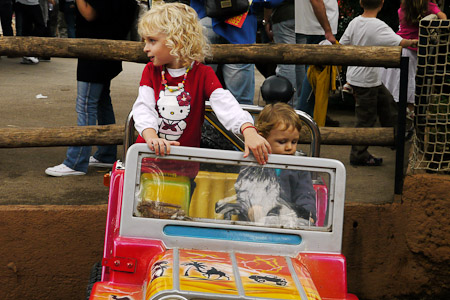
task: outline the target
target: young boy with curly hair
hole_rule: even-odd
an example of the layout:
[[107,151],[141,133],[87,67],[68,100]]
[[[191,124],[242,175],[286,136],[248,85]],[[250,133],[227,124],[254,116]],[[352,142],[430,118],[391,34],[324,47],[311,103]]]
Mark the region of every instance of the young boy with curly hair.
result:
[[[249,220],[257,223],[279,225],[292,228],[301,225],[315,224],[316,218],[316,200],[310,172],[296,170],[253,167],[246,167],[241,171],[235,184],[237,196],[237,202],[241,204],[248,215]],[[296,154],[298,141],[302,126],[300,118],[292,107],[285,103],[267,104],[257,118],[256,126],[261,136],[267,139],[271,147],[273,154],[292,155]]]

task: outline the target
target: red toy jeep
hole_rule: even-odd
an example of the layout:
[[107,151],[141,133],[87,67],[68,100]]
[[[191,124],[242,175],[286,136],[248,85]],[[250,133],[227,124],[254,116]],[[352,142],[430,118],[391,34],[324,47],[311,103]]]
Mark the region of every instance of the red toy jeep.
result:
[[[110,176],[110,189],[103,261],[95,267],[88,293],[91,300],[207,299],[358,299],[347,292],[346,262],[341,250],[344,210],[346,172],[343,164],[335,160],[301,156],[270,155],[268,165],[260,166],[252,157],[244,158],[242,152],[222,150],[182,147],[173,147],[170,155],[162,157],[154,155],[145,144],[134,144],[127,150],[125,162],[117,161]],[[312,186],[312,209],[301,214],[292,201],[283,196],[280,181],[283,173],[295,178],[300,174],[307,177]],[[246,188],[239,182],[245,174],[252,174]],[[257,207],[263,214],[248,213]]]

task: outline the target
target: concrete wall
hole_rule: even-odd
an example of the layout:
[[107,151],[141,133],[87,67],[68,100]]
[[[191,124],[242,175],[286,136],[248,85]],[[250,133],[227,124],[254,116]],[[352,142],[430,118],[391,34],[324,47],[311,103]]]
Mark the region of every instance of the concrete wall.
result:
[[[348,290],[363,299],[450,299],[450,223],[448,215],[450,204],[448,193],[450,189],[450,176],[415,175],[406,177],[403,203],[378,205],[358,204],[347,204],[344,229],[343,251],[347,258],[348,268]],[[106,217],[106,205],[78,206],[45,206],[0,206],[0,299],[83,299],[91,266],[102,257],[105,221]]]

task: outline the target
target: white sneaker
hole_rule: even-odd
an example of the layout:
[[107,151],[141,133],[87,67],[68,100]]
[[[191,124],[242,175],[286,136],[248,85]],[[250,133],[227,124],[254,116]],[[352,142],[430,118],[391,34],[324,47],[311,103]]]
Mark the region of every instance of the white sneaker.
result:
[[98,160],[92,156],[90,156],[89,161],[89,166],[94,167],[103,167],[108,168],[113,166],[113,163],[105,163]]
[[45,172],[48,175],[57,177],[66,176],[83,175],[87,174],[85,172],[77,171],[70,168],[63,164],[62,164],[52,167],[46,169]]
[[21,64],[37,64],[39,63],[39,59],[36,57],[25,57],[25,55],[22,59]]

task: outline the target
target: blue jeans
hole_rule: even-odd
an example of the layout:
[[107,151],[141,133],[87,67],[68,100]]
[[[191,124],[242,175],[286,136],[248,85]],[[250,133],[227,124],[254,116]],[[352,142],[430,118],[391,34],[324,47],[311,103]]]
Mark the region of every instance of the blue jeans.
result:
[[[223,64],[222,69],[223,76],[225,83],[225,88],[228,89],[240,104],[253,104],[255,88],[255,71],[254,64]],[[229,44],[229,42],[224,38],[215,33],[212,28],[212,21],[210,17],[201,18],[201,23],[206,29],[206,35],[211,44]],[[217,69],[217,65],[209,65],[216,71]]]
[[68,38],[75,38],[76,36],[75,24],[76,20],[76,11],[77,9],[75,5],[75,2],[65,2],[61,4],[64,5],[64,15],[67,26],[67,32]]
[[[296,108],[303,111],[307,113],[312,117],[313,117],[315,102],[315,97],[311,86],[306,76],[308,67],[305,68],[303,75],[303,79],[302,88],[298,104]],[[318,44],[326,38],[322,35],[310,35],[296,34],[296,39],[298,44]]]
[[[77,122],[77,126],[83,126],[96,125],[98,120],[98,125],[102,125],[115,124],[115,118],[110,95],[110,82],[106,83],[94,83],[77,81],[77,98],[76,102]],[[67,151],[67,157],[63,163],[70,168],[83,172],[87,172],[92,148],[91,146],[78,146],[74,147],[69,147]],[[98,149],[93,156],[101,162],[110,163],[115,162],[117,155],[117,146],[112,145],[106,146],[98,146]]]
[[[296,44],[295,23],[295,19],[290,19],[292,20],[288,20],[273,24],[272,26],[273,36],[275,43]],[[300,94],[302,87],[302,82],[297,83],[296,78],[296,65],[290,64],[277,64],[276,74],[288,78],[292,85],[292,86],[296,88],[296,93],[293,102],[295,108],[298,102],[298,98]],[[304,65],[300,65],[304,69]]]

